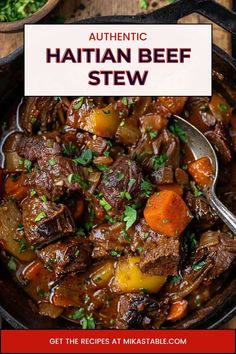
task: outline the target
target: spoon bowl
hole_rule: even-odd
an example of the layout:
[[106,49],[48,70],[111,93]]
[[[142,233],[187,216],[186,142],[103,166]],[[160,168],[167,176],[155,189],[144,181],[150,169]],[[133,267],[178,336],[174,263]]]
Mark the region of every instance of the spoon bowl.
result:
[[220,201],[216,195],[215,191],[218,175],[219,168],[218,165],[218,159],[214,150],[211,144],[208,140],[197,128],[187,121],[181,117],[174,115],[172,117],[172,121],[178,124],[178,125],[185,133],[188,138],[188,145],[193,155],[196,160],[204,157],[208,157],[211,161],[213,173],[212,183],[205,187],[202,191],[211,206],[222,220],[229,228],[235,236],[236,232],[236,216]]

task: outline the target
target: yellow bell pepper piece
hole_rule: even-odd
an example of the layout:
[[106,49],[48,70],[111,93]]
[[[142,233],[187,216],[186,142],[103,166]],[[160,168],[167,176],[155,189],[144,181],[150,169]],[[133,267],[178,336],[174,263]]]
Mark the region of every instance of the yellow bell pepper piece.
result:
[[138,265],[140,260],[139,256],[133,256],[126,258],[120,259],[117,263],[115,274],[114,278],[111,283],[111,291],[119,293],[138,292],[142,290],[145,290],[150,293],[154,293],[158,292],[166,281],[167,277],[163,276],[154,275],[150,275],[141,271]]

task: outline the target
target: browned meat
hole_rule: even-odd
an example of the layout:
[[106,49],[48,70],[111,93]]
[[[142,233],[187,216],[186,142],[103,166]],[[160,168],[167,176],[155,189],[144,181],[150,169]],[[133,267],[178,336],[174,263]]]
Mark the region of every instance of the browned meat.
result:
[[179,261],[180,261],[180,243],[179,238],[172,237],[168,237],[157,233],[151,229],[150,229],[144,219],[140,219],[142,220],[135,226],[135,231],[132,240],[131,249],[133,252],[137,251],[140,255],[140,261],[139,265],[141,270],[146,273],[160,275],[173,275],[177,274]]
[[91,247],[89,242],[86,238],[82,238],[78,236],[72,236],[49,245],[37,252],[38,256],[42,259],[46,268],[52,271],[54,271],[57,277],[68,273],[84,271],[90,264]]
[[142,173],[139,165],[128,157],[123,156],[118,158],[114,164],[110,167],[108,172],[104,174],[103,178],[99,186],[100,191],[103,195],[105,199],[111,206],[117,210],[122,210],[129,199],[133,202],[138,196],[140,192],[141,188]]
[[150,172],[154,170],[158,170],[162,166],[171,166],[176,169],[179,165],[180,155],[180,150],[179,139],[173,134],[166,129],[163,129],[156,138],[152,139],[147,133],[144,133],[135,146],[131,151],[132,157],[138,160],[141,164],[143,168]]
[[38,169],[33,170],[32,172],[28,174],[26,179],[25,184],[36,190],[39,195],[46,195],[48,199],[52,200],[56,200],[63,195],[83,189],[87,189],[88,185],[83,176],[83,171],[81,167],[75,165],[71,159],[66,157],[58,156],[49,156],[42,159],[38,160]]
[[50,243],[57,239],[71,234],[75,232],[75,228],[73,219],[69,210],[65,205],[61,204],[56,204],[53,202],[47,201],[43,202],[40,198],[33,198],[25,201],[23,205],[23,221],[25,236],[29,244],[34,246],[41,247],[46,244]]
[[103,153],[108,147],[106,139],[97,136],[95,137],[91,134],[86,132],[80,133],[82,132],[79,132],[76,137],[77,139],[77,144],[86,148],[87,149],[89,149],[95,153],[96,155],[101,156]]
[[182,169],[178,167],[177,169],[176,167],[175,174],[175,178],[177,183],[182,186],[185,186],[189,184],[189,177],[187,173]]
[[191,192],[187,192],[185,200],[187,205],[189,208],[194,217],[193,221],[191,223],[194,228],[198,230],[204,230],[213,226],[217,224],[220,220],[218,216],[215,212],[210,206],[204,196],[195,197]]
[[52,129],[57,127],[57,113],[58,109],[62,104],[53,98],[55,97],[29,97],[25,98],[20,111],[20,126],[26,131],[31,134],[36,130],[40,129],[41,132],[45,132]]
[[178,271],[178,266],[180,259],[180,245],[179,238],[172,237],[168,237],[163,235],[157,235],[156,241],[152,238],[148,238],[143,248],[143,252],[141,253],[139,266],[142,271],[146,273],[160,275],[176,275]]
[[116,322],[116,328],[122,329],[137,328],[158,328],[165,319],[166,313],[168,307],[166,303],[159,303],[145,294],[126,294],[121,296],[118,304],[118,308]]
[[174,179],[173,167],[171,166],[167,166],[165,167],[161,167],[156,171],[152,172],[151,176],[151,180],[156,184],[169,184],[173,183]]
[[213,131],[206,132],[205,134],[206,136],[213,145],[217,151],[220,158],[223,163],[227,163],[231,161],[233,156],[233,148],[232,139],[229,133],[226,128],[222,122],[218,122],[220,123],[217,123]]
[[106,224],[97,226],[98,227],[93,228],[90,234],[89,238],[93,245],[93,251],[92,255],[94,258],[98,258],[111,255],[119,255],[123,252],[125,248],[130,245],[129,236],[127,240],[125,229],[125,223],[121,222],[111,225]]
[[33,162],[37,161],[37,160],[47,156],[53,155],[56,156],[61,154],[61,147],[59,143],[54,140],[56,139],[48,138],[45,135],[30,137],[23,135],[21,135],[21,137],[16,147],[18,155]]
[[225,232],[219,231],[213,231],[209,230],[202,234],[200,239],[199,246],[196,253],[195,262],[199,262],[199,260],[207,258],[213,262],[214,266],[207,275],[207,279],[213,279],[217,277],[222,273],[228,269],[236,257],[236,236],[232,236]]

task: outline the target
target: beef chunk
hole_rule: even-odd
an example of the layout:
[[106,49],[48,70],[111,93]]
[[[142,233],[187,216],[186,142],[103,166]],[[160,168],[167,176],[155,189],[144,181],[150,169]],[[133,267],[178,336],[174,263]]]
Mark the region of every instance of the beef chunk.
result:
[[178,266],[180,259],[180,247],[179,238],[172,237],[168,237],[163,235],[157,235],[156,239],[150,238],[147,239],[140,257],[140,268],[144,273],[148,273],[154,275],[176,275],[178,271]]
[[[114,164],[110,167],[109,171],[105,174],[99,186],[100,191],[103,195],[106,201],[114,208],[118,210],[122,210],[127,202],[127,198],[122,193],[128,192],[133,202],[138,196],[140,191],[141,185],[142,175],[140,166],[135,161],[131,160],[127,157],[122,156],[117,159]],[[134,183],[130,183],[131,180]]]
[[85,132],[81,133],[82,132],[79,132],[76,137],[77,139],[77,144],[80,146],[86,148],[84,149],[89,149],[99,156],[102,156],[105,150],[107,150],[108,147],[106,139],[102,138],[103,137],[96,136],[96,137],[89,133]]
[[36,190],[39,195],[46,195],[48,199],[52,200],[56,200],[63,195],[66,194],[87,188],[88,184],[82,175],[84,170],[80,167],[75,165],[71,159],[66,157],[58,156],[49,156],[42,159],[38,160],[38,169],[33,170],[32,172],[28,174],[26,179],[25,184]]
[[202,234],[200,240],[198,249],[197,249],[195,262],[198,262],[200,259],[205,258],[212,260],[214,265],[211,269],[207,276],[207,279],[213,279],[217,277],[228,269],[236,257],[236,235],[234,237],[227,233],[219,230],[217,231],[213,231],[209,230]]
[[75,272],[80,272],[85,270],[90,263],[91,246],[89,242],[86,238],[82,238],[78,236],[72,236],[49,245],[44,248],[38,252],[38,256],[42,259],[46,268],[50,270],[55,271],[57,277],[68,273]]
[[59,143],[54,140],[56,139],[48,138],[45,135],[30,137],[23,135],[21,135],[21,137],[18,143],[17,148],[17,152],[20,156],[33,162],[37,161],[37,160],[42,158],[45,156],[55,155],[60,155],[61,151],[61,148]]
[[75,228],[73,219],[69,210],[66,206],[62,204],[58,204],[58,205],[53,202],[48,201],[44,202],[38,198],[33,198],[25,201],[23,205],[23,222],[26,239],[29,244],[35,246],[40,247],[64,236],[67,236],[75,232]]
[[185,200],[187,205],[189,208],[194,217],[191,223],[194,228],[198,230],[204,230],[209,228],[218,223],[220,220],[218,216],[208,203],[205,197],[204,196],[196,197],[190,192],[187,192]]
[[143,294],[126,294],[121,296],[118,305],[117,317],[116,322],[116,328],[120,329],[151,328],[158,328],[164,320],[167,314],[167,304],[159,303],[147,295]]
[[181,186],[185,186],[189,184],[189,177],[187,173],[182,169],[180,168],[176,168],[175,173],[175,178],[177,183]]
[[226,129],[226,128],[222,122],[218,122],[220,123],[217,123],[214,129],[214,130],[205,133],[206,136],[210,141],[213,145],[217,151],[221,160],[223,163],[227,163],[231,161],[233,156],[233,146],[231,137]]
[[153,183],[158,184],[169,184],[173,183],[174,179],[173,167],[171,166],[166,166],[162,167],[161,167],[156,171],[152,172],[151,177]]
[[54,128],[57,128],[58,126],[57,112],[59,107],[61,107],[61,103],[54,99],[54,97],[29,97],[25,98],[20,110],[20,126],[26,131],[31,134],[36,130],[40,129],[40,131],[45,132]]
[[[152,139],[147,133],[144,133],[134,148],[132,148],[131,153],[132,157],[137,159],[145,169],[149,172],[159,169],[162,166],[172,166],[175,168],[179,167],[180,149],[179,139],[173,134],[166,129],[163,129],[156,138]],[[157,159],[162,156],[164,158],[163,162]]]
[[98,227],[93,228],[90,234],[89,238],[93,245],[93,251],[92,255],[94,258],[98,258],[110,255],[112,251],[116,251],[122,253],[124,250],[130,243],[129,239],[127,239],[125,231],[125,224],[122,222],[121,222],[111,225],[106,224],[97,226]]
[[180,261],[180,243],[179,238],[172,237],[168,237],[157,233],[149,228],[149,227],[143,218],[135,227],[135,231],[132,239],[131,250],[134,252],[140,249],[143,251],[140,254],[140,261],[139,266],[142,271],[154,275],[173,275],[177,274],[179,261]]

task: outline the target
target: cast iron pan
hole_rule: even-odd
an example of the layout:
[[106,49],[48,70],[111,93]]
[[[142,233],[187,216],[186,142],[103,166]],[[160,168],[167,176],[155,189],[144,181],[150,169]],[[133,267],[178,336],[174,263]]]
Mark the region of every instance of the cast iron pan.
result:
[[[98,17],[78,22],[79,23],[100,24],[105,23],[114,24],[127,23],[125,24],[136,23],[150,24],[163,23],[175,23],[181,18],[191,13],[196,12],[203,15],[227,30],[233,34],[236,34],[236,14],[226,9],[220,5],[210,0],[181,0],[154,12],[146,15],[130,16],[116,16]],[[62,318],[54,320],[39,315],[33,312],[29,305],[29,299],[22,289],[15,284],[2,264],[0,266],[0,315],[10,323],[15,328],[33,328],[37,329],[42,328],[47,329],[51,328],[60,329],[79,328]],[[213,298],[213,306],[211,301],[204,306],[201,310],[201,319],[194,313],[183,320],[167,328],[218,328],[236,314],[236,280],[231,272],[231,277],[221,294]],[[16,51],[7,57],[0,59],[0,112],[2,117],[9,108],[19,92],[23,93],[23,49],[21,48]],[[224,78],[223,82],[217,82],[217,74],[215,77],[215,83],[221,87],[229,100],[235,105],[236,99],[236,61],[218,47],[213,46],[213,70],[223,74]]]

